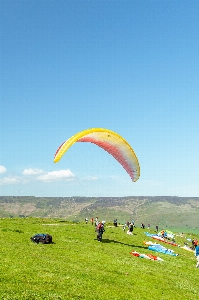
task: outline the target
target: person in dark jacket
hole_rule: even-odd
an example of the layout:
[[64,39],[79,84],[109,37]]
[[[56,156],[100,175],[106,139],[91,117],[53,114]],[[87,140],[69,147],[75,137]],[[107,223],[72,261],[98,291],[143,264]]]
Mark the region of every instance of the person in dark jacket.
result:
[[132,234],[134,227],[133,223],[130,223],[129,226],[129,232]]
[[97,235],[97,239],[100,243],[102,240],[102,236],[105,230],[104,228],[104,224],[101,222],[97,225],[96,229]]

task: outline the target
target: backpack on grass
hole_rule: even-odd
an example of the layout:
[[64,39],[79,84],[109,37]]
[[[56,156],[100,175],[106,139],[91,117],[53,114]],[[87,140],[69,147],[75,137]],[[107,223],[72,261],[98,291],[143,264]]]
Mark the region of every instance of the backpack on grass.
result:
[[52,243],[52,236],[48,234],[38,234],[34,235],[34,236],[30,238],[32,242],[37,243],[37,244],[40,243],[44,244],[48,244]]

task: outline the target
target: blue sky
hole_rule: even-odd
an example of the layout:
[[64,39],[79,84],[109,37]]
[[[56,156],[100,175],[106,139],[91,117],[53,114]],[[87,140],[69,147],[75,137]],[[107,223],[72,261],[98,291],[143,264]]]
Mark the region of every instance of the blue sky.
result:
[[[199,19],[199,2],[190,0],[114,1],[84,1],[68,0],[52,1],[5,0],[0,2],[1,56],[0,91],[0,195],[69,196],[199,196]],[[54,165],[53,159],[57,148],[70,137],[80,131],[91,127],[100,127],[112,130],[123,136],[133,148],[139,160],[141,172],[140,179],[134,183],[118,162],[103,150],[90,143],[75,143],[60,161]]]

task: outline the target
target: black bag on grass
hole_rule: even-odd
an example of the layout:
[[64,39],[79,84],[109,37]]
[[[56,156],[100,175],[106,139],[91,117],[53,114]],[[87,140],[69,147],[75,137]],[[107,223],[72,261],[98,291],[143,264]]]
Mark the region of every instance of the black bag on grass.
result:
[[30,238],[31,240],[32,241],[35,243],[49,244],[52,243],[52,236],[48,234],[37,234]]

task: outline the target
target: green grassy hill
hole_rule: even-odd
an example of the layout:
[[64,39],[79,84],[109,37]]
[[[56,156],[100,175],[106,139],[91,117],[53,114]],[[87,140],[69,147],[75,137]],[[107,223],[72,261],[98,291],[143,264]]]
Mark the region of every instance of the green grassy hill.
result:
[[0,217],[25,217],[23,216],[54,218],[64,218],[71,221],[76,220],[83,221],[86,217],[90,218],[98,216],[104,220],[108,220],[113,221],[116,217],[119,223],[124,223],[133,219],[138,227],[142,222],[147,225],[149,222],[153,229],[158,224],[160,229],[162,228],[172,229],[175,228],[183,232],[194,231],[199,234],[199,226],[198,222],[199,218],[199,197],[135,197],[131,196],[127,197],[53,197],[12,197],[0,196]]
[[[67,222],[62,219],[19,218],[0,219],[1,256],[0,265],[1,272],[0,279],[1,290],[0,299],[12,300],[17,299],[47,299],[51,300],[64,299],[81,299],[126,300],[132,299],[145,300],[153,299],[166,300],[185,299],[194,300],[198,298],[199,284],[198,278],[199,270],[195,267],[196,263],[194,254],[178,247],[167,245],[171,249],[180,255],[176,257],[155,252],[152,254],[160,256],[164,261],[153,261],[132,256],[130,252],[134,250],[140,253],[153,253],[142,243],[153,239],[146,236],[141,228],[135,228],[133,237],[125,233],[121,227],[113,228],[111,223],[106,225],[102,243],[97,242],[94,228],[89,221],[87,225],[83,222],[77,223]],[[30,238],[36,233],[48,233],[52,235],[54,244],[47,245],[31,243]],[[181,246],[190,238],[199,237],[191,233],[182,237],[176,235],[176,242]]]

